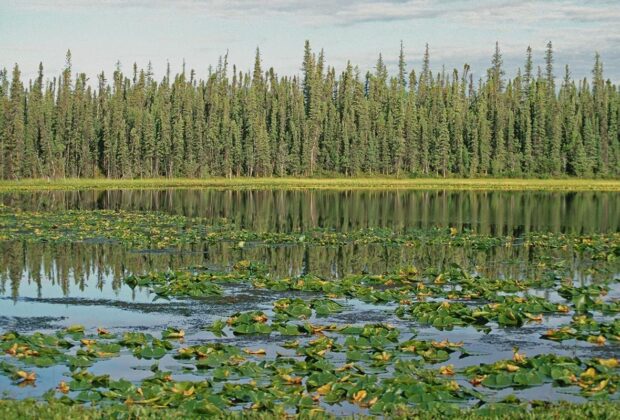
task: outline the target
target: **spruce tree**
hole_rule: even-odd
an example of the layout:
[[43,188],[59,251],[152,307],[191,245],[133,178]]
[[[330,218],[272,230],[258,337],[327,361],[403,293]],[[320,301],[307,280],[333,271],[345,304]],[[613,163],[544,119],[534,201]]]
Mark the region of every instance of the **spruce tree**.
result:
[[25,122],[24,117],[25,112],[24,105],[24,88],[21,79],[21,73],[18,65],[16,63],[13,69],[9,92],[9,97],[5,104],[3,129],[3,148],[2,152],[4,157],[3,161],[4,177],[7,179],[17,179],[21,178],[24,153]]
[[92,83],[85,74],[73,73],[70,50],[60,75],[45,82],[42,64],[35,79],[24,84],[18,65],[12,71],[0,70],[0,176],[6,178],[67,176],[125,178],[164,176],[250,176],[395,174],[481,176],[491,174],[499,176],[620,176],[620,93],[617,86],[604,78],[602,59],[596,53],[591,80],[574,81],[567,66],[560,88],[555,87],[553,44],[547,44],[544,67],[534,77],[531,47],[527,49],[525,67],[512,79],[505,77],[501,52],[497,43],[486,78],[475,85],[468,65],[459,71],[431,73],[427,44],[420,73],[407,72],[402,42],[395,75],[390,75],[381,54],[373,70],[364,74],[350,63],[339,76],[326,62],[323,50],[316,56],[305,42],[301,77],[279,77],[274,68],[264,71],[258,48],[253,69],[240,73],[234,66],[229,77],[227,55],[222,56],[203,80],[183,65],[181,72],[173,75],[169,65],[162,80],[156,81],[151,65],[142,70],[134,64],[128,77],[123,74],[119,63],[110,80],[102,73]]

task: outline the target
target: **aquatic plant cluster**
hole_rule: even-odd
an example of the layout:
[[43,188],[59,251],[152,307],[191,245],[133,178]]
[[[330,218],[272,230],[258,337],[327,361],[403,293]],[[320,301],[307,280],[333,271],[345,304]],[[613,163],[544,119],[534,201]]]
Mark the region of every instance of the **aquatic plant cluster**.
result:
[[[267,232],[242,229],[225,220],[211,226],[196,218],[158,213],[101,210],[43,212],[15,210],[4,206],[0,211],[0,240],[28,243],[111,243],[134,250],[172,250],[203,243],[228,243],[235,249],[297,245],[316,247],[377,244],[387,247],[461,247],[487,252],[496,248],[520,247],[530,250],[530,264],[540,268],[529,277],[487,277],[479,270],[453,263],[441,267],[408,265],[381,273],[362,272],[333,277],[319,276],[311,272],[300,275],[276,276],[261,263],[240,259],[233,266],[217,269],[197,266],[128,274],[122,279],[127,287],[148,292],[153,300],[209,302],[228,298],[241,289],[254,293],[268,293],[270,305],[254,306],[224,314],[201,326],[170,326],[158,332],[75,325],[43,332],[23,332],[0,329],[0,374],[19,387],[36,386],[48,369],[63,368],[63,379],[43,395],[47,400],[67,405],[86,404],[106,409],[112,406],[130,410],[140,406],[210,416],[234,410],[280,415],[298,413],[313,415],[352,413],[396,416],[418,407],[448,414],[467,406],[481,413],[505,413],[552,403],[537,400],[531,390],[553,391],[575,401],[618,399],[620,380],[620,327],[618,289],[620,266],[620,233],[567,233],[527,232],[517,237],[482,234],[453,227],[396,231],[385,228]],[[532,355],[515,346],[508,356],[485,355],[471,349],[463,340],[453,340],[454,332],[482,337],[498,334],[534,334],[543,351]],[[107,362],[116,360],[142,367],[143,373],[139,379],[105,373]],[[357,316],[363,308],[374,308],[381,319],[366,319]],[[577,260],[588,275],[573,276]],[[578,352],[557,347],[563,343],[575,343]]]
[[425,245],[447,245],[453,247],[465,247],[483,250],[495,247],[519,244],[529,247],[555,249],[570,247],[576,251],[589,251],[594,259],[614,257],[620,238],[620,232],[584,235],[541,232],[531,232],[519,237],[486,235],[469,230],[460,231],[454,228],[411,229],[404,231],[396,231],[388,228],[374,227],[344,231],[316,228],[304,231],[281,232],[248,230],[238,227],[224,219],[219,224],[206,224],[199,218],[153,212],[136,212],[120,210],[71,210],[51,212],[23,211],[0,205],[0,241],[23,240],[30,242],[81,243],[94,243],[111,242],[135,249],[145,250],[175,248],[191,244],[233,242],[239,247],[255,244],[279,245],[292,244],[308,244],[316,246],[333,246],[345,244],[380,244],[409,247]]

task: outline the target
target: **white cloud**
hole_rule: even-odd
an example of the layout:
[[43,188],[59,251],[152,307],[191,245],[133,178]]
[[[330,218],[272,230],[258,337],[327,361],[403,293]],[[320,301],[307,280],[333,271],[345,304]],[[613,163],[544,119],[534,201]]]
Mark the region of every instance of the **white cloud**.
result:
[[82,8],[100,7],[115,8],[183,9],[224,18],[246,18],[264,16],[294,17],[305,23],[314,24],[351,24],[375,21],[412,20],[439,17],[456,21],[462,24],[476,25],[491,21],[521,23],[525,24],[562,21],[585,22],[616,22],[620,20],[620,2],[606,1],[550,1],[486,0],[474,1],[456,0],[442,1],[420,0],[318,0],[312,1],[296,0],[88,0],[8,0],[17,7],[50,10],[69,7]]
[[[299,30],[295,38],[316,36],[320,39],[328,38],[327,34],[337,33],[347,35],[338,44],[312,45],[326,48],[329,63],[341,68],[349,58],[353,64],[359,64],[361,69],[372,68],[380,51],[389,59],[397,56],[398,39],[403,39],[410,62],[418,67],[423,51],[422,43],[429,41],[431,49],[431,60],[436,71],[445,63],[447,71],[469,63],[477,74],[483,74],[489,64],[495,40],[499,41],[508,73],[523,63],[526,47],[530,43],[537,59],[541,61],[546,42],[552,39],[556,55],[557,74],[561,73],[564,63],[569,63],[576,75],[589,74],[594,50],[601,52],[607,73],[613,80],[620,81],[620,75],[620,1],[584,1],[480,0],[476,1],[454,0],[441,1],[419,0],[183,0],[170,1],[156,0],[0,0],[0,6],[9,3],[12,7],[53,13],[57,11],[120,10],[126,9],[146,20],[151,10],[178,16],[205,16],[225,23],[229,19],[234,21],[230,28],[251,22],[256,29],[255,35],[235,35],[231,32],[219,37],[209,37],[211,43],[198,52],[205,54],[213,49],[238,53],[247,44],[271,47],[276,51],[277,40],[260,38],[263,32],[261,20],[267,17],[294,24]],[[296,71],[298,65],[289,62],[299,59],[299,53],[283,50],[274,66]],[[378,28],[385,33],[368,38]],[[351,39],[363,39],[367,41],[351,45]],[[265,62],[271,64],[268,55]]]

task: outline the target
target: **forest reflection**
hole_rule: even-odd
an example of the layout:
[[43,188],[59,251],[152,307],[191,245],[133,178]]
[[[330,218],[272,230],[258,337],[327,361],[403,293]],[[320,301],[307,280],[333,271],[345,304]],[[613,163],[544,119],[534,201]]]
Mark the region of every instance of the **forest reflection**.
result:
[[484,234],[513,235],[531,231],[569,232],[578,233],[619,231],[620,227],[620,194],[612,192],[568,192],[454,191],[352,191],[228,190],[200,189],[192,190],[169,189],[155,190],[60,191],[0,194],[0,204],[27,210],[49,211],[75,209],[81,210],[104,209],[142,211],[158,211],[194,217],[203,217],[210,223],[224,218],[240,227],[259,231],[282,232],[308,229],[318,227],[344,231],[370,227],[383,227],[395,230],[411,228],[427,228],[437,226],[467,227]]
[[520,246],[510,247],[496,247],[486,251],[440,245],[417,247],[404,247],[388,245],[346,245],[329,247],[306,245],[267,246],[261,245],[239,249],[228,243],[206,244],[173,252],[136,252],[114,245],[28,243],[15,241],[0,244],[1,262],[4,269],[0,274],[0,294],[15,297],[19,296],[20,285],[27,284],[36,288],[38,297],[46,297],[47,288],[60,288],[66,297],[77,290],[82,290],[89,284],[99,289],[105,287],[116,290],[122,287],[124,277],[132,273],[142,273],[172,269],[203,268],[226,270],[242,259],[264,264],[271,276],[286,277],[311,273],[327,279],[340,278],[349,274],[371,273],[376,274],[391,272],[403,267],[414,266],[422,270],[432,269],[439,271],[448,269],[450,265],[457,264],[470,272],[493,278],[533,278],[553,274],[554,265],[540,264],[542,260],[551,261],[557,258],[569,262],[568,266],[576,276],[584,275],[587,266],[569,251],[555,250],[550,256],[548,250],[540,251]]
[[[620,229],[620,194],[592,192],[566,193],[556,192],[352,191],[256,191],[172,190],[49,192],[1,195],[1,203],[25,210],[51,211],[73,209],[120,209],[136,211],[157,211],[203,218],[211,224],[224,218],[242,228],[265,232],[282,232],[301,231],[319,227],[344,231],[381,226],[395,231],[442,226],[473,229],[482,234],[518,236],[530,231],[585,233],[616,232]],[[457,264],[472,272],[486,276],[516,278],[551,275],[554,257],[565,261],[564,269],[579,277],[586,272],[587,262],[580,261],[570,250],[540,251],[522,247],[498,247],[485,251],[439,245],[415,247],[376,244],[364,245],[319,246],[308,244],[282,245],[248,245],[241,249],[230,243],[200,244],[164,252],[137,252],[117,244],[49,243],[30,243],[19,241],[0,242],[0,294],[17,298],[21,287],[26,284],[36,289],[38,297],[45,297],[47,288],[61,289],[65,297],[87,285],[116,290],[122,287],[123,278],[129,274],[160,270],[205,267],[222,270],[243,259],[264,264],[272,276],[282,277],[311,273],[327,278],[338,278],[351,273],[386,273],[411,264],[421,269],[443,270],[450,264]]]

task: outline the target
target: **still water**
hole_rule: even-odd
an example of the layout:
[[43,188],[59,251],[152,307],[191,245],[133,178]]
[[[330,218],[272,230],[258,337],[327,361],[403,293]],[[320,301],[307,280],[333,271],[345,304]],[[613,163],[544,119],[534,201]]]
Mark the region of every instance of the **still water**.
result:
[[[186,329],[189,343],[205,339],[206,333],[200,328],[214,319],[242,310],[269,309],[274,296],[242,285],[228,288],[223,298],[204,300],[156,300],[145,290],[130,288],[122,281],[128,274],[203,266],[224,271],[241,259],[264,264],[274,278],[312,273],[327,279],[340,278],[352,273],[386,273],[404,266],[443,268],[451,264],[458,264],[470,272],[496,278],[528,278],[547,275],[555,260],[567,262],[571,276],[583,282],[595,281],[598,276],[620,277],[620,272],[598,274],[589,269],[591,264],[555,250],[545,257],[550,262],[543,267],[532,249],[518,247],[478,250],[440,246],[404,247],[391,244],[320,246],[313,244],[249,244],[241,248],[227,242],[196,244],[178,249],[158,250],[135,250],[117,244],[53,243],[28,243],[20,241],[0,241],[0,332],[12,329],[22,332],[50,331],[79,322],[87,328],[105,327],[113,331],[134,330],[158,332],[170,325]],[[167,213],[202,218],[207,224],[225,221],[241,228],[261,232],[302,232],[317,228],[344,232],[365,228],[387,228],[397,232],[438,227],[452,227],[489,235],[519,237],[530,232],[574,233],[579,234],[620,232],[620,194],[599,192],[349,191],[247,191],[167,189],[21,193],[0,195],[0,203],[15,209],[45,212],[104,209]],[[539,342],[540,328],[533,326],[514,331],[494,330],[486,335],[468,327],[442,333],[440,339],[462,340],[474,355],[466,364],[510,356],[515,344],[532,355],[545,352],[584,355],[605,355],[610,351],[581,343]],[[337,322],[392,322],[407,329],[416,328],[423,339],[438,338],[436,331],[407,324],[395,319],[391,305],[368,305],[353,301],[355,311],[335,316]],[[0,376],[0,389],[16,397],[40,395],[59,381],[64,373],[62,368],[46,369],[37,387],[18,389],[10,386],[7,379]],[[139,365],[149,365],[129,357],[97,364],[92,371],[108,373],[136,380],[147,375]],[[567,397],[547,386],[536,394],[537,399],[580,399],[576,396]],[[618,282],[614,282],[610,295],[618,296]],[[173,359],[162,360],[174,367]]]

